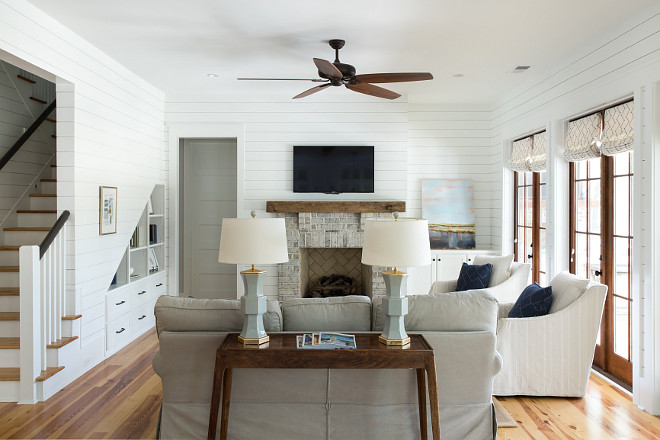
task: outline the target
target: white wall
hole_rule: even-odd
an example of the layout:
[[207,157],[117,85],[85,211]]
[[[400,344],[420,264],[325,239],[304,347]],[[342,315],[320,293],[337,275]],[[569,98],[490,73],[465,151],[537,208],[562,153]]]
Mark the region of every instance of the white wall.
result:
[[[58,183],[58,210],[68,209],[72,213],[69,229],[69,266],[67,283],[77,296],[78,312],[82,313],[81,338],[81,368],[85,370],[102,360],[104,345],[104,306],[105,294],[139,217],[154,186],[166,182],[163,112],[163,94],[71,31],[23,0],[0,0],[0,57],[56,83],[58,104],[57,141]],[[99,189],[101,185],[118,187],[118,229],[115,235],[99,236]]]
[[[653,11],[628,22],[575,55],[555,72],[549,72],[545,80],[537,84],[530,84],[498,105],[493,112],[493,150],[499,157],[503,157],[512,139],[538,129],[547,128],[550,135],[549,184],[550,193],[548,250],[550,255],[554,255],[550,276],[567,268],[567,164],[561,157],[564,130],[567,119],[631,96],[635,99],[635,167],[633,277],[633,375],[635,403],[654,413],[660,413],[660,354],[657,324],[660,319],[656,305],[660,302],[660,281],[648,262],[657,260],[660,256],[660,249],[657,245],[658,213],[644,207],[652,206],[653,191],[657,196],[660,186],[655,176],[660,170],[652,162],[658,155],[654,152],[653,131],[657,121],[652,114],[660,69],[660,7]],[[505,190],[500,201],[494,203],[494,217],[502,221],[492,224],[493,242],[499,241],[504,250],[512,249],[512,219],[510,173],[497,164],[492,171],[498,175],[499,186]]]

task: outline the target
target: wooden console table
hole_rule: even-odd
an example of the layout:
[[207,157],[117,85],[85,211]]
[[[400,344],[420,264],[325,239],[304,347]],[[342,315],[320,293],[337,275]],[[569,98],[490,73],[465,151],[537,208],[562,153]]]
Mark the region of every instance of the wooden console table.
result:
[[208,439],[215,439],[220,407],[220,396],[222,396],[222,406],[220,440],[227,440],[229,412],[233,368],[285,368],[310,369],[416,369],[421,438],[427,440],[426,389],[426,378],[428,378],[428,391],[430,402],[433,439],[440,440],[439,412],[435,363],[433,349],[421,334],[409,334],[412,343],[406,348],[388,346],[378,343],[378,334],[355,334],[357,349],[296,349],[296,334],[288,333],[270,333],[270,342],[261,346],[245,346],[238,341],[238,333],[229,333],[217,351],[209,422]]

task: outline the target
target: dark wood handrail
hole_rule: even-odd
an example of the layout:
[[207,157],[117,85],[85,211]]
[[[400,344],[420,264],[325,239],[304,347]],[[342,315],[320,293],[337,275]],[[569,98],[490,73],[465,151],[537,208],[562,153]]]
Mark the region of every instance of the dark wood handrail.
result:
[[46,236],[40,245],[40,259],[42,258],[56,237],[64,226],[66,222],[70,215],[70,211],[66,210],[62,212],[62,213]]
[[38,128],[46,119],[51,112],[55,109],[56,105],[55,99],[42,113],[21,136],[0,160],[0,169],[1,171],[4,167],[25,143]]

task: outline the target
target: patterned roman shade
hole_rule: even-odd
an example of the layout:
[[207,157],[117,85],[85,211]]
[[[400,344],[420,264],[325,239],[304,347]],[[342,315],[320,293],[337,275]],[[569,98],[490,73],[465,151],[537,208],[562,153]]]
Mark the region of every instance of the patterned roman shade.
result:
[[540,172],[545,171],[546,167],[546,131],[539,133],[535,134],[532,138],[532,147],[530,161],[529,166],[531,171],[536,172]]
[[564,155],[567,161],[572,162],[600,157],[600,149],[597,143],[601,137],[601,113],[596,113],[591,115],[569,122],[566,137],[566,141]]
[[633,101],[630,101],[605,110],[604,115],[604,124],[601,148],[601,154],[609,156],[623,152],[629,151],[633,149],[634,132],[633,124],[634,116],[634,108]]
[[511,152],[510,169],[514,171],[523,172],[529,171],[536,172],[545,171],[546,165],[546,131],[532,135],[513,142]]

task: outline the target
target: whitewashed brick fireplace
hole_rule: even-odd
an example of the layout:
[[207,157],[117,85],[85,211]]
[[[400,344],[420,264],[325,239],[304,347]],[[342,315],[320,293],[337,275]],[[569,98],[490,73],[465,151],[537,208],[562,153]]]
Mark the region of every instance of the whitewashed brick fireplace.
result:
[[[334,207],[339,211],[359,210],[371,209],[382,212],[303,212],[305,204],[309,204],[309,208],[318,210],[319,205],[324,206],[322,202],[267,202],[267,212],[278,212],[278,217],[285,218],[289,256],[289,262],[278,265],[278,299],[305,297],[307,284],[307,266],[306,249],[359,249],[359,252],[348,252],[353,259],[362,254],[364,220],[371,218],[381,218],[390,217],[393,210],[405,211],[405,202],[330,202],[320,210],[330,210]],[[380,267],[364,266],[361,271],[360,284],[365,295],[371,296],[385,295],[385,284],[380,274],[385,268]],[[295,208],[286,208],[276,204],[295,205]]]

